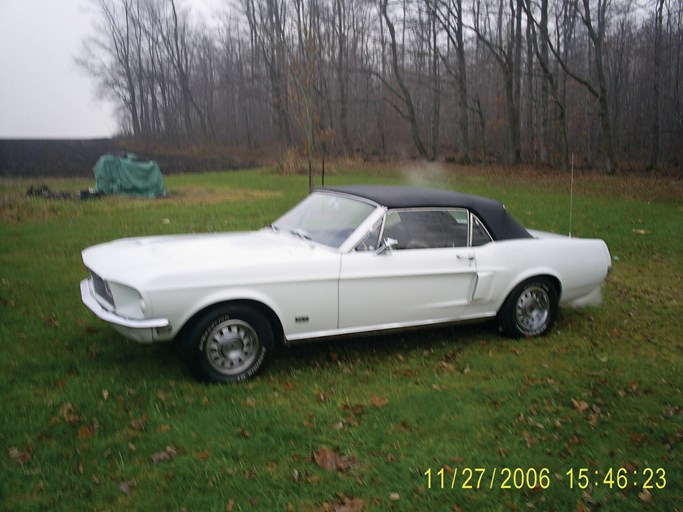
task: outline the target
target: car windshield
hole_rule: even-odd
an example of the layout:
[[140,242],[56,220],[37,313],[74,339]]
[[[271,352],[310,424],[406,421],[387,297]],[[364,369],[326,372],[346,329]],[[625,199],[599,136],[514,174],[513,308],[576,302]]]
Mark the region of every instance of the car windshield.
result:
[[271,225],[274,229],[285,232],[331,247],[338,248],[349,236],[368,216],[376,207],[364,201],[328,193],[314,192]]

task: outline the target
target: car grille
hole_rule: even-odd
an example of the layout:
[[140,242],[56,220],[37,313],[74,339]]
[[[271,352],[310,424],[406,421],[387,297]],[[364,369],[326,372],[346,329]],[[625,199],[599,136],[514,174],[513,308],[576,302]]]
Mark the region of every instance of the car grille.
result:
[[96,294],[107,302],[113,307],[115,306],[113,297],[111,293],[110,289],[107,283],[99,276],[93,272],[91,272],[93,283],[94,289]]

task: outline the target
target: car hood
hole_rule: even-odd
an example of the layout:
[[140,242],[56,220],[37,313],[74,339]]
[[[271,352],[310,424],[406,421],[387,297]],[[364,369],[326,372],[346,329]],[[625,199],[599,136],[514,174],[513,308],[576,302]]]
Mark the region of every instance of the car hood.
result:
[[180,235],[145,237],[120,239],[87,248],[81,254],[86,267],[108,281],[114,281],[138,287],[144,287],[166,280],[170,276],[204,280],[211,275],[217,278],[228,275],[253,280],[275,268],[282,272],[288,262],[303,264],[312,260],[340,258],[336,251],[287,234],[266,229],[253,232]]

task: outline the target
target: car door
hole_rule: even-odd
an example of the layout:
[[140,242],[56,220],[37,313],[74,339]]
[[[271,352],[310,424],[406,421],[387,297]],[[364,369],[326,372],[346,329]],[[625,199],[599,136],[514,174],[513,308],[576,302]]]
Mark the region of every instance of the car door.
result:
[[[476,282],[476,266],[475,253],[469,246],[469,216],[467,210],[455,209],[421,209],[391,210],[385,215],[384,223],[369,235],[370,240],[362,242],[356,250],[342,255],[339,289],[339,329],[348,332],[361,331],[374,328],[390,328],[449,321],[460,317],[471,299]],[[388,240],[392,248],[382,250],[380,240]]]

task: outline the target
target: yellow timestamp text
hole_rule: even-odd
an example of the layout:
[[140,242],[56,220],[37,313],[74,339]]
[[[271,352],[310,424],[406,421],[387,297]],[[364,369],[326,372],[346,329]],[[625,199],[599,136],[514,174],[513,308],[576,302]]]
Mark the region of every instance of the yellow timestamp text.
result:
[[563,473],[552,472],[549,468],[494,467],[490,468],[478,467],[442,467],[438,469],[428,468],[424,473],[428,489],[451,490],[486,489],[547,489],[553,485],[563,485],[571,489],[585,489],[590,486],[614,489],[639,488],[646,490],[663,489],[667,486],[667,477],[665,468],[646,468],[639,470],[632,470],[625,468],[612,468],[602,471],[586,468],[571,468]]

